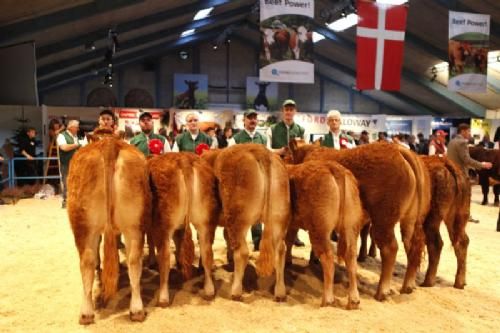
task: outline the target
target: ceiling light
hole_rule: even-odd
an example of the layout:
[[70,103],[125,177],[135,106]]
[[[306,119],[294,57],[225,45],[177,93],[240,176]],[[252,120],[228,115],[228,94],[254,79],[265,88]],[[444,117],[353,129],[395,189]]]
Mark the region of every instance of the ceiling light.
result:
[[318,42],[326,38],[323,35],[316,32],[313,32],[312,38],[314,43]]
[[347,29],[357,24],[358,22],[358,15],[353,13],[352,13],[343,18],[341,18],[327,25],[329,28],[335,31],[342,31]]
[[194,33],[195,29],[188,29],[190,30],[186,30],[181,33],[180,37],[185,37]]
[[209,7],[211,8],[202,9],[204,10],[199,10],[196,14],[193,19],[194,21],[202,19],[208,16],[213,9],[213,7]]

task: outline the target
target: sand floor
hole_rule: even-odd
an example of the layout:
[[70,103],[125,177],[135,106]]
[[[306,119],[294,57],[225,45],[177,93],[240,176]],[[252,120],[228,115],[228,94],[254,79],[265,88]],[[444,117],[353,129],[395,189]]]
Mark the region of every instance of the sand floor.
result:
[[[499,207],[479,205],[480,194],[477,185],[473,191],[472,215],[482,221],[478,224],[469,224],[466,229],[470,238],[467,283],[465,290],[453,289],[456,261],[445,228],[441,229],[445,244],[438,273],[438,284],[432,288],[419,288],[411,295],[400,295],[398,291],[402,282],[406,261],[401,242],[398,254],[398,261],[392,284],[395,293],[388,301],[381,303],[374,300],[380,265],[379,259],[370,259],[358,267],[358,275],[361,303],[359,310],[348,311],[340,307],[320,308],[322,285],[321,268],[307,266],[309,248],[294,248],[294,264],[286,270],[287,303],[274,303],[272,296],[273,278],[256,278],[254,264],[257,252],[251,253],[251,263],[246,272],[244,302],[231,302],[230,291],[232,274],[225,263],[225,244],[219,229],[214,246],[216,297],[211,303],[202,299],[202,275],[183,283],[177,270],[172,270],[170,287],[171,307],[163,309],[155,307],[159,280],[157,272],[144,268],[142,280],[142,296],[148,315],[144,323],[130,323],[128,316],[130,293],[125,270],[121,272],[119,292],[110,304],[96,313],[96,324],[86,327],[78,326],[78,319],[82,290],[77,253],[65,210],[61,209],[58,198],[45,200],[29,199],[22,200],[16,205],[0,205],[0,332],[253,332],[330,332],[334,331],[363,332],[432,332],[436,331],[473,332],[497,332],[500,326],[500,232],[495,232]],[[346,279],[343,266],[337,266],[335,295],[343,306],[346,302]],[[301,231],[300,238],[308,243],[307,234]],[[419,273],[419,282],[423,281],[423,274]]]

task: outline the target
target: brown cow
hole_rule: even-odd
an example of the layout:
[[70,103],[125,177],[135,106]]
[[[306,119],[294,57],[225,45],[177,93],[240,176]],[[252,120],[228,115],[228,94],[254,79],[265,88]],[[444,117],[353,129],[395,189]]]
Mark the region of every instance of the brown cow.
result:
[[313,250],[315,254],[320,260],[323,270],[324,289],[323,293],[322,306],[329,306],[334,304],[333,288],[334,266],[333,248],[329,238],[334,229],[340,236],[338,252],[338,256],[344,258],[349,276],[349,292],[347,308],[352,309],[359,308],[359,293],[357,288],[356,263],[357,238],[364,221],[363,210],[359,196],[358,185],[352,173],[339,164],[333,161],[310,161],[302,164],[287,167],[289,172],[293,218],[286,237],[287,249],[287,261],[291,261],[291,249],[299,228],[308,230]]
[[274,290],[275,301],[282,301],[286,300],[286,291],[284,281],[284,271],[286,246],[284,241],[289,221],[290,205],[289,184],[286,170],[279,158],[261,145],[255,144],[240,144],[221,150],[214,162],[214,171],[219,183],[219,193],[222,203],[225,228],[228,230],[230,245],[234,253],[235,268],[232,289],[232,299],[237,300],[242,300],[242,282],[244,271],[248,261],[249,252],[245,239],[248,229],[257,222],[262,221],[264,225],[263,236],[260,245],[260,253],[257,263],[257,273],[261,276],[271,275],[273,271],[273,263],[276,274],[276,282]]
[[92,288],[100,235],[104,233],[104,260],[101,280],[103,284],[102,296],[104,304],[116,293],[118,279],[119,261],[115,235],[122,233],[125,239],[127,260],[131,291],[130,316],[132,321],[143,321],[145,317],[140,291],[140,280],[142,269],[142,254],[144,242],[144,232],[150,221],[151,194],[149,188],[146,162],[142,152],[122,141],[109,137],[82,148],[75,154],[71,161],[68,178],[68,213],[80,259],[80,267],[83,283],[84,294],[80,317],[80,324],[90,324],[95,320],[92,299]]
[[220,208],[214,175],[208,164],[193,153],[170,153],[152,158],[148,161],[151,175],[151,185],[153,193],[153,217],[152,228],[154,241],[158,252],[158,258],[160,277],[160,287],[158,305],[162,307],[168,306],[169,302],[168,282],[170,267],[170,240],[173,235],[177,250],[176,253],[177,261],[181,266],[184,277],[189,279],[194,256],[194,247],[191,235],[190,223],[194,225],[198,233],[199,238],[201,259],[205,273],[204,297],[211,300],[215,294],[214,285],[211,274],[213,259],[212,245]]
[[444,221],[457,258],[457,269],[454,287],[462,289],[466,283],[466,258],[469,239],[465,231],[465,227],[470,213],[470,186],[467,177],[459,167],[449,159],[436,156],[420,156],[429,171],[432,187],[432,193],[431,208],[424,224],[424,229],[426,236],[426,241],[429,257],[429,264],[425,278],[422,286],[430,287],[434,285],[442,247],[443,245],[439,230],[441,221]]
[[364,207],[368,213],[372,223],[372,234],[377,245],[381,251],[382,263],[382,269],[379,283],[375,298],[383,301],[388,293],[398,247],[394,232],[394,226],[399,220],[404,245],[407,256],[408,265],[401,292],[410,294],[416,286],[416,275],[424,245],[423,221],[429,209],[430,203],[430,188],[428,172],[415,154],[409,150],[398,145],[386,143],[376,143],[368,145],[364,145],[351,150],[337,150],[321,147],[315,147],[308,145],[298,148],[292,146],[294,162],[299,163],[304,160],[335,160],[352,172],[359,183],[361,198]]

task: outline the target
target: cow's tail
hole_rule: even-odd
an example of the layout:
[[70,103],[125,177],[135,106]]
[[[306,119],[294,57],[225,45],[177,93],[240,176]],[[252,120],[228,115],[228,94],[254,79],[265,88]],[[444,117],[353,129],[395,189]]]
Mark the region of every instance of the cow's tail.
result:
[[114,219],[114,206],[115,202],[114,193],[114,183],[115,165],[119,149],[113,140],[107,144],[103,146],[104,175],[105,195],[105,200],[107,212],[107,220],[104,232],[104,248],[103,267],[101,279],[102,281],[102,299],[105,305],[109,300],[115,294],[117,290],[119,267],[119,258],[117,246],[117,234]]
[[468,180],[466,175],[462,171],[462,170],[455,165],[449,160],[445,158],[445,165],[448,170],[454,178],[456,186],[455,214],[459,213],[458,210],[465,210],[463,218],[455,218],[454,220],[452,232],[453,234],[451,238],[454,246],[456,245],[455,243],[460,241],[459,237],[456,237],[461,234],[465,228],[469,216],[470,210],[470,188]]
[[416,182],[417,198],[417,219],[414,230],[413,235],[411,240],[412,244],[418,244],[418,246],[412,246],[413,251],[410,253],[410,257],[418,257],[418,263],[420,263],[421,257],[424,250],[425,236],[423,229],[423,224],[430,208],[431,189],[430,188],[430,179],[423,164],[415,153],[408,149],[403,147],[399,147],[399,150],[404,159],[408,162],[414,174]]
[[192,201],[193,197],[194,187],[193,166],[185,160],[182,160],[182,172],[187,192],[186,209],[186,213],[184,221],[184,233],[181,245],[179,257],[182,273],[184,278],[187,279],[191,278],[192,274],[192,266],[194,259],[194,243],[192,237],[192,232],[190,226],[190,218],[192,213],[193,205]]
[[264,179],[264,202],[262,223],[264,224],[262,236],[259,247],[260,253],[256,263],[256,271],[259,276],[268,276],[272,274],[274,269],[274,254],[275,250],[273,242],[273,223],[270,221],[271,217],[271,203],[270,205],[271,197],[271,187],[270,180],[271,182],[272,162],[270,157],[263,161],[259,161],[259,169]]
[[[343,172],[338,172],[341,170],[332,170],[332,178],[336,172],[341,176],[339,177],[334,177],[335,182],[337,183],[337,187],[339,191],[339,197],[340,201],[339,210],[338,223],[341,225],[336,229],[344,231],[340,233],[338,252],[338,256],[345,260],[346,244],[347,239],[344,238],[348,235],[344,236],[346,229],[352,226],[347,226],[345,207],[345,204],[350,198],[352,188],[351,184],[348,184],[348,180],[349,178],[346,170]],[[348,198],[347,191],[349,191],[349,199]],[[340,178],[341,177],[340,181],[335,180]],[[335,232],[335,230],[332,231]]]

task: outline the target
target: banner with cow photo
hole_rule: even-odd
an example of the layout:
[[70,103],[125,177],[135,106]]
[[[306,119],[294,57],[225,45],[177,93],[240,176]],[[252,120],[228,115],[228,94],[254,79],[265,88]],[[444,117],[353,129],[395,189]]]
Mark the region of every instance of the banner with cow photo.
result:
[[260,14],[261,48],[259,77],[260,81],[298,83],[314,83],[313,43],[312,38],[312,21],[314,17],[314,0],[277,1],[273,0],[260,0]]
[[266,82],[260,81],[258,77],[247,77],[246,82],[246,93],[247,109],[253,109],[257,111],[275,111],[279,109],[278,100],[278,84],[276,83]]
[[452,91],[484,93],[487,91],[487,68],[489,45],[490,19],[490,15],[475,14],[450,11],[449,14],[449,74],[448,89]]
[[182,74],[174,73],[174,99],[173,104],[176,108],[183,109],[205,109],[208,101],[208,76],[201,74]]

